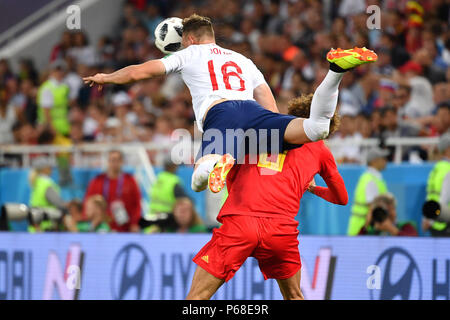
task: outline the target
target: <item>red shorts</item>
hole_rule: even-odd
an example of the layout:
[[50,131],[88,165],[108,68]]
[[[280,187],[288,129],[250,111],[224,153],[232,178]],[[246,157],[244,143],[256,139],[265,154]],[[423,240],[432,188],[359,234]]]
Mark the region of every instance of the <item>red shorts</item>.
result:
[[217,278],[227,281],[231,279],[248,257],[256,258],[265,280],[269,278],[280,279],[287,279],[296,274],[301,267],[300,256],[298,246],[298,222],[292,219],[260,217],[241,215],[228,215],[221,218],[223,223],[221,227],[213,230],[212,238],[199,252],[193,259],[195,263]]

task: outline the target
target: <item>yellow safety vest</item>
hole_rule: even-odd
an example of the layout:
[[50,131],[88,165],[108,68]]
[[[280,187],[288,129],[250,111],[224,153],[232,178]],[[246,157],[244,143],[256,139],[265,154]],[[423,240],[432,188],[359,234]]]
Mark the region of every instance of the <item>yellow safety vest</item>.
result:
[[[54,188],[55,191],[59,193],[60,189],[58,185],[49,177],[44,175],[38,175],[35,180],[32,186],[30,201],[30,207],[49,208],[55,208],[52,204],[48,202],[45,195],[48,188],[50,187]],[[45,231],[53,228],[55,224],[51,221],[42,220],[40,224],[41,231]],[[32,233],[36,233],[36,228],[31,225],[28,228],[28,232]]]
[[349,235],[357,235],[361,229],[365,224],[367,214],[369,210],[369,204],[366,199],[366,189],[368,184],[373,181],[377,186],[379,194],[383,194],[387,192],[387,187],[385,182],[374,175],[368,171],[363,173],[359,179],[355,192],[354,198],[354,202],[351,209],[351,216],[349,222],[347,233]]
[[70,124],[68,119],[69,103],[69,87],[65,84],[60,84],[56,85],[54,82],[49,79],[41,85],[38,91],[37,97],[38,107],[38,122],[41,124],[45,123],[45,119],[44,115],[43,108],[40,104],[41,96],[43,90],[49,90],[52,92],[54,104],[50,110],[50,114],[52,118],[52,124],[57,132],[63,135],[68,135],[70,131]]
[[[444,180],[446,176],[450,171],[450,161],[443,160],[436,163],[429,175],[427,185],[427,195],[426,200],[429,201],[431,200],[440,203],[440,196],[442,189]],[[430,227],[436,230],[440,231],[444,230],[447,226],[446,222],[435,221]],[[450,207],[450,202],[446,205]]]
[[174,192],[175,185],[181,182],[178,176],[174,174],[169,172],[163,171],[158,175],[155,183],[150,192],[150,214],[163,213],[171,213],[175,204],[176,200]]

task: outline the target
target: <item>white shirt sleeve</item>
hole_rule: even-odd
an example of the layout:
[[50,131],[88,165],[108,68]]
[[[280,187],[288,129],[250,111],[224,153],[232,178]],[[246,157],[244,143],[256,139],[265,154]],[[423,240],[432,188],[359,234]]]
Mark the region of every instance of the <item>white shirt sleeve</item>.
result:
[[191,55],[191,51],[192,51],[189,46],[188,48],[183,49],[172,54],[161,59],[160,60],[164,65],[165,66],[166,74],[168,74],[173,72],[177,72],[181,71]]
[[377,197],[379,193],[378,188],[375,182],[373,181],[371,181],[367,184],[366,189],[366,199],[367,203],[370,203]]
[[41,107],[46,108],[52,108],[54,103],[53,95],[50,89],[43,89],[40,96],[40,100],[39,102]]

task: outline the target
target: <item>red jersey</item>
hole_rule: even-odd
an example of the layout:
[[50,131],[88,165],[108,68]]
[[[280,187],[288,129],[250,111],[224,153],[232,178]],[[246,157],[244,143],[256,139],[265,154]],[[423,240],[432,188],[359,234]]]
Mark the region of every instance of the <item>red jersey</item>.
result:
[[[132,175],[124,173],[117,179],[111,179],[107,178],[106,174],[101,174],[97,176],[90,182],[84,198],[84,203],[91,195],[102,195],[108,204],[107,213],[112,219],[110,226],[112,230],[124,232],[130,231],[130,225],[137,225],[141,216],[141,212],[140,191],[138,186]],[[114,221],[114,217],[111,211],[111,203],[116,200],[121,200],[128,214],[129,220],[126,224],[120,226]]]
[[219,222],[221,217],[228,215],[244,215],[270,217],[275,215],[293,218],[297,215],[300,205],[300,200],[315,175],[319,174],[325,181],[328,187],[315,187],[314,194],[336,204],[347,204],[348,197],[343,180],[339,173],[333,156],[323,141],[319,141],[305,144],[298,148],[279,154],[277,158],[272,157],[262,154],[257,157],[258,163],[235,165],[228,174],[226,183],[229,194],[217,218]]

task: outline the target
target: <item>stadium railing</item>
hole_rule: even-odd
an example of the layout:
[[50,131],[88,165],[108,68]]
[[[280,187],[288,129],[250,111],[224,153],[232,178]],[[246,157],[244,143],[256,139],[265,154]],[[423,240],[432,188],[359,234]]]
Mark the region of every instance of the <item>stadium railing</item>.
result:
[[[160,166],[163,162],[164,154],[168,154],[174,144],[167,144],[163,145],[152,142],[147,143],[132,143],[116,144],[106,143],[84,144],[67,146],[49,145],[6,145],[0,146],[0,163],[4,162],[5,156],[7,154],[19,155],[22,159],[21,163],[22,167],[31,167],[31,158],[33,154],[47,154],[55,161],[56,155],[62,153],[73,153],[73,159],[72,165],[76,167],[81,167],[90,166],[85,158],[86,156],[97,157],[93,162],[95,166],[102,166],[106,165],[106,155],[109,150],[114,149],[120,149],[127,155],[134,159],[138,159],[139,164],[143,162],[146,157],[146,152],[156,152],[154,164]],[[404,149],[408,147],[419,146],[433,147],[437,145],[439,137],[389,137],[384,142],[385,147],[395,147],[393,163],[401,163]],[[346,139],[345,141],[327,140],[327,144],[332,149],[350,145],[360,147],[361,149],[361,154],[365,155],[364,151],[372,147],[380,145],[381,140],[373,137],[368,139]],[[363,156],[361,161],[364,165],[366,161]],[[194,149],[198,146],[198,142],[194,142]],[[146,165],[148,168],[150,161]]]
[[[403,152],[407,147],[422,146],[431,147],[435,147],[439,141],[439,137],[388,137],[384,142],[384,147],[394,147],[394,157],[393,162],[398,164],[402,162],[402,158]],[[381,140],[377,138],[371,138],[367,139],[346,139],[341,141],[333,140],[327,140],[327,144],[331,149],[336,148],[343,147],[351,145],[353,146],[357,146],[361,148],[361,156],[362,154],[361,164],[366,164],[365,153],[366,150],[372,147],[378,146],[381,144]],[[432,148],[428,150],[429,152]]]

